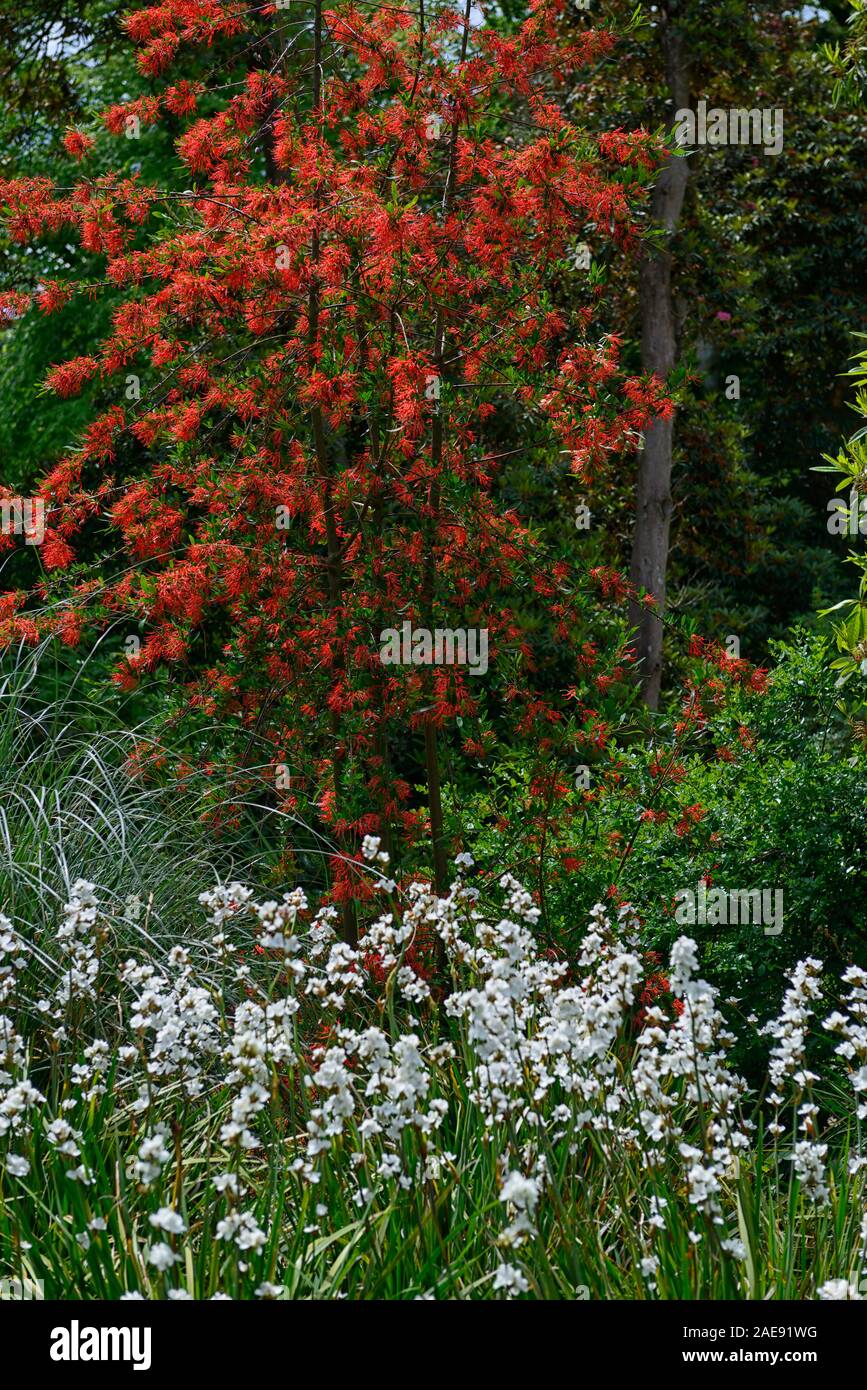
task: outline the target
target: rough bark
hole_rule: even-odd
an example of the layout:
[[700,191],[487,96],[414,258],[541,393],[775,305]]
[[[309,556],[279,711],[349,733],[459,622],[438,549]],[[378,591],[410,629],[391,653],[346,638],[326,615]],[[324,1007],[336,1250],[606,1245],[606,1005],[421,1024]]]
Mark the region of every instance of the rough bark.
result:
[[[658,707],[662,669],[663,631],[671,509],[671,478],[674,418],[654,421],[645,431],[643,448],[639,460],[630,580],[656,599],[653,611],[635,602],[630,618],[636,631],[634,646],[639,665],[643,700],[652,708]],[[677,362],[678,350],[670,242],[681,215],[689,169],[687,158],[673,156],[664,165],[652,194],[652,218],[664,234],[664,240],[647,253],[639,269],[639,297],[643,369],[665,379]],[[677,0],[661,5],[660,25],[672,124],[675,111],[689,105],[689,66],[685,43],[677,27]]]

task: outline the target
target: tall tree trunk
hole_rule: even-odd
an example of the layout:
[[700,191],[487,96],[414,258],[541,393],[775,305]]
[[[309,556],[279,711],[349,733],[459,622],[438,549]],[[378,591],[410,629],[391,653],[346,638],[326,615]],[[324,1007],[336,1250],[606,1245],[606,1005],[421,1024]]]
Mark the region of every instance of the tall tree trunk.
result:
[[[649,708],[658,707],[662,667],[663,625],[671,511],[671,478],[674,417],[655,421],[646,429],[639,464],[630,580],[656,599],[655,611],[634,602],[629,616],[636,631],[635,650],[640,666],[642,695]],[[652,197],[652,218],[665,234],[664,243],[648,252],[639,269],[639,297],[643,369],[666,379],[677,359],[678,351],[672,277],[670,241],[681,214],[688,175],[687,158],[671,156],[659,175]],[[689,105],[689,66],[684,39],[677,27],[679,0],[669,0],[661,6],[659,23],[669,97],[672,107],[668,128],[672,128],[674,112]]]
[[[442,781],[439,757],[437,727],[432,709],[424,724],[426,778],[435,887],[438,895],[445,896],[448,890],[448,870],[442,802]],[[441,470],[443,466],[444,432],[443,404],[437,399],[432,420],[431,452],[432,478],[430,496],[430,524],[423,585],[423,606],[430,630],[434,628],[435,614],[436,544],[440,515],[441,489]],[[447,223],[454,203],[457,169],[457,151],[461,118],[456,107],[450,130],[447,173],[442,206],[443,223]],[[442,382],[446,339],[446,327],[443,311],[440,306],[436,312],[432,358],[435,375]],[[460,67],[466,62],[472,6],[472,0],[465,0],[464,21],[459,60]],[[432,671],[430,681],[431,693],[434,685]],[[442,946],[437,950],[442,963]]]
[[[310,410],[315,455],[326,533],[326,574],[330,601],[334,612],[340,614],[343,590],[342,556],[334,496],[334,479],[322,409],[317,405]],[[322,0],[315,0],[313,20],[312,81],[312,117],[317,126],[316,139],[321,139],[322,86],[323,8]],[[318,218],[314,223],[311,241],[311,269],[308,303],[308,345],[312,354],[316,345],[319,330],[320,292],[319,268],[320,241]],[[329,715],[331,742],[332,780],[335,810],[338,815],[342,802],[342,784],[346,755],[342,740],[340,715],[334,710]],[[349,944],[356,945],[358,932],[355,904],[349,899],[342,901],[340,909],[341,934]],[[344,669],[343,637],[336,634],[334,669],[335,676]],[[321,205],[321,189],[317,184],[314,200],[317,215]]]

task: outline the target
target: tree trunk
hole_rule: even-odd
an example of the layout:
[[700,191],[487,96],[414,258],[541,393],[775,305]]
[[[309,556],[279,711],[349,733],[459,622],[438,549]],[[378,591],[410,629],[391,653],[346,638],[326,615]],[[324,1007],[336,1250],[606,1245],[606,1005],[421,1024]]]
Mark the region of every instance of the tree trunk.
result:
[[[636,631],[634,649],[638,660],[643,698],[651,709],[658,706],[662,669],[663,623],[671,509],[671,477],[674,418],[654,421],[645,431],[644,445],[639,462],[631,570],[631,582],[655,598],[654,610],[637,603],[632,603],[630,617]],[[665,232],[665,241],[648,252],[639,269],[639,295],[642,363],[644,370],[666,379],[677,360],[678,350],[672,279],[670,240],[681,214],[688,175],[688,159],[674,156],[664,165],[653,192],[651,209],[654,223]],[[689,105],[689,67],[683,39],[676,26],[678,0],[671,0],[661,6],[660,27],[669,98],[673,108],[668,122],[671,129],[675,111]]]

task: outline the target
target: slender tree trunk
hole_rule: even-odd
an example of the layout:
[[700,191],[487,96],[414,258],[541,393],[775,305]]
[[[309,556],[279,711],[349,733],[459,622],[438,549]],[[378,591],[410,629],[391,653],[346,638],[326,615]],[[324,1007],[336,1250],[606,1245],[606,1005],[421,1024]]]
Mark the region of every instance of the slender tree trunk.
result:
[[[426,719],[424,727],[426,777],[435,887],[438,894],[443,897],[448,889],[448,863],[445,840],[437,728],[432,713]],[[437,400],[432,421],[431,461],[433,473],[430,496],[431,518],[425,568],[423,601],[430,628],[434,627],[436,566],[435,551],[441,496],[440,472],[443,462],[444,428],[442,403]],[[459,133],[459,117],[456,112],[450,130],[447,173],[443,199],[443,221],[447,222],[454,202],[457,167],[457,149]],[[444,374],[445,322],[443,311],[441,307],[437,311],[434,331],[433,362],[435,374],[441,380]],[[464,23],[459,61],[460,66],[466,61],[472,0],[465,0]]]
[[[326,533],[326,573],[330,600],[334,611],[339,614],[342,599],[343,581],[341,552],[334,496],[334,482],[322,410],[318,405],[312,408],[311,418],[316,465],[319,478]],[[311,271],[308,305],[308,343],[312,353],[317,341],[319,324],[320,289],[318,270],[320,255],[320,241],[318,225],[314,223],[311,245]],[[322,0],[315,0],[313,24],[312,115],[318,126],[321,112],[322,90]],[[331,711],[329,722],[332,745],[332,768],[335,809],[340,808],[342,797],[342,776],[346,758],[342,743],[340,718],[336,711]],[[347,900],[340,905],[341,936],[353,946],[357,940],[357,922],[354,902]],[[335,674],[343,669],[342,637],[338,635],[336,639]],[[321,203],[318,185],[315,200],[317,214]],[[317,132],[317,138],[321,138],[321,127]]]
[[[645,431],[644,445],[639,462],[631,570],[632,583],[652,595],[656,602],[654,611],[634,602],[629,616],[636,631],[635,650],[639,662],[642,696],[649,707],[656,709],[659,700],[662,666],[663,630],[671,509],[671,479],[674,417],[653,422]],[[663,244],[649,251],[639,269],[639,289],[642,363],[644,370],[666,378],[677,361],[678,353],[670,241],[680,218],[688,175],[688,159],[671,156],[659,175],[652,197],[652,217],[666,235]],[[672,106],[669,127],[673,122],[674,112],[689,105],[689,62],[682,36],[677,27],[678,0],[669,0],[661,6],[660,27],[669,98]]]

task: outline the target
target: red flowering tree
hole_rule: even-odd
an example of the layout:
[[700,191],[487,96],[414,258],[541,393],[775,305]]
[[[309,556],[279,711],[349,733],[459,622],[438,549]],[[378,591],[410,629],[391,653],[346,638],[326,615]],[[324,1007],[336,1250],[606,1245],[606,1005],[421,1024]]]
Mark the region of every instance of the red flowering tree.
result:
[[[540,0],[513,33],[477,22],[478,8],[305,3],[244,5],[234,0],[163,0],[128,17],[146,94],[103,115],[109,133],[174,121],[182,176],[174,189],[90,169],[92,137],[71,129],[64,143],[77,172],[56,181],[22,178],[0,185],[8,235],[19,241],[75,232],[86,251],[104,258],[103,283],[122,295],[108,339],[50,372],[49,386],[61,396],[96,389],[104,401],[81,442],[45,476],[44,577],[34,592],[3,597],[0,624],[6,642],[52,632],[68,643],[123,618],[141,638],[120,661],[116,679],[127,685],[168,664],[192,716],[233,726],[256,745],[288,807],[315,805],[332,849],[332,892],[345,901],[364,891],[354,867],[363,835],[380,834],[389,849],[426,839],[438,888],[445,888],[447,853],[442,806],[443,750],[480,760],[502,736],[531,748],[540,765],[539,804],[562,794],[555,755],[606,734],[593,702],[624,674],[624,651],[602,653],[588,640],[587,595],[595,587],[622,601],[619,578],[545,551],[533,521],[503,499],[503,422],[521,411],[522,446],[568,462],[589,486],[666,405],[658,385],[622,375],[616,337],[592,341],[593,287],[571,314],[553,306],[550,277],[585,239],[629,251],[658,154],[650,137],[613,132],[595,138],[572,121],[559,94],[562,75],[609,53],[615,40],[606,29],[564,25],[561,0]],[[383,664],[382,633],[410,629],[487,633],[487,675],[429,657]],[[33,311],[47,313],[99,285],[75,281],[41,284]],[[541,622],[566,671],[561,692],[539,677]],[[6,310],[26,311],[19,287],[10,287]]]

